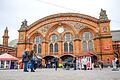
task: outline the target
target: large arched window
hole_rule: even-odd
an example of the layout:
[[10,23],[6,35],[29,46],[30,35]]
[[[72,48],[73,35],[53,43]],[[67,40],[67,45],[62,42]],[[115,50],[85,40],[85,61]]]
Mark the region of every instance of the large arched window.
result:
[[42,51],[42,38],[40,36],[36,36],[34,39],[33,48],[35,52],[39,55],[41,55]]
[[50,38],[50,41],[53,42],[57,41],[58,38],[56,34],[52,34]]
[[49,41],[50,47],[49,48],[50,52],[58,52],[58,45],[57,40],[58,42],[58,36],[56,34],[52,34],[50,37],[50,43]]
[[65,36],[65,41],[71,41],[72,39],[72,35],[70,33],[66,33]]
[[93,51],[93,37],[91,32],[84,32],[82,36],[82,51],[84,52]]
[[64,52],[73,52],[73,38],[72,40],[73,36],[70,34],[72,33],[66,33],[64,37]]
[[36,36],[34,39],[34,43],[38,44],[42,42],[42,38],[40,36]]

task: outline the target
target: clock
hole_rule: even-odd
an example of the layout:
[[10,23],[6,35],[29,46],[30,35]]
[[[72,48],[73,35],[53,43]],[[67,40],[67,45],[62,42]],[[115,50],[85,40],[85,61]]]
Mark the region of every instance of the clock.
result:
[[60,33],[64,32],[64,28],[60,27],[56,30]]

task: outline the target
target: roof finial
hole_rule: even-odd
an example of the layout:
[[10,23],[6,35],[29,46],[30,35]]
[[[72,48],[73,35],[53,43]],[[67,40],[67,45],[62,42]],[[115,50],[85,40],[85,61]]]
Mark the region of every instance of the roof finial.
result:
[[21,29],[26,29],[27,25],[27,23],[26,18],[22,23],[21,28],[19,29],[23,30]]
[[106,10],[101,9],[99,19],[102,20],[108,20],[107,13],[106,15]]

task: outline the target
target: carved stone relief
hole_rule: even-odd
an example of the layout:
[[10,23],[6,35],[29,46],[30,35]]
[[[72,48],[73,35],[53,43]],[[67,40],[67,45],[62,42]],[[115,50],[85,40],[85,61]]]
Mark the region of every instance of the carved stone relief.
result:
[[43,34],[44,36],[46,34],[48,30],[51,26],[50,25],[46,25],[41,27],[37,30],[37,31]]
[[[85,28],[90,28],[92,26],[89,26],[89,25],[78,22],[70,21],[62,21],[61,21],[63,25],[64,23],[70,25],[68,26],[74,27],[72,28],[78,31]],[[43,34],[44,36],[50,28],[55,24],[59,23],[57,22],[56,22],[53,24],[53,23],[45,25],[39,28],[37,31]],[[64,31],[66,31],[70,30],[70,28],[64,28]],[[56,32],[58,30],[56,29],[52,32]],[[60,18],[60,19],[64,19],[65,18]],[[56,19],[57,19],[57,18],[56,17]],[[67,19],[69,18],[66,18]],[[70,20],[70,17],[69,19]],[[73,19],[73,18],[72,17],[72,19]],[[59,27],[59,26],[58,25],[58,27]],[[97,30],[97,29],[96,28],[96,30]]]

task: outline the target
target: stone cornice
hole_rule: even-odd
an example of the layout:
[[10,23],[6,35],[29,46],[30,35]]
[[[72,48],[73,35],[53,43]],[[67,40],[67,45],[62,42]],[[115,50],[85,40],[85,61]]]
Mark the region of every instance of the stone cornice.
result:
[[96,39],[105,38],[112,38],[112,36],[110,35],[102,35],[95,37],[94,40]]
[[29,42],[18,42],[17,44],[19,45],[20,44],[33,44]]

